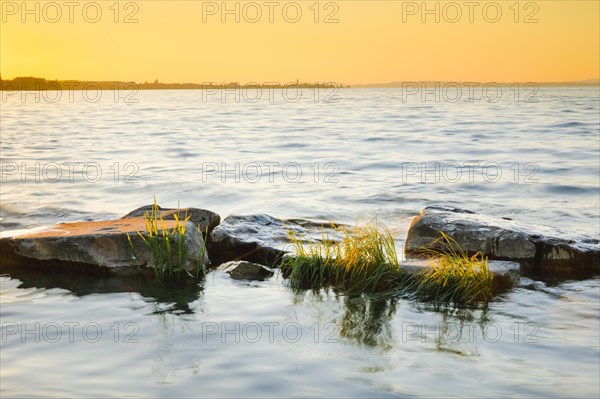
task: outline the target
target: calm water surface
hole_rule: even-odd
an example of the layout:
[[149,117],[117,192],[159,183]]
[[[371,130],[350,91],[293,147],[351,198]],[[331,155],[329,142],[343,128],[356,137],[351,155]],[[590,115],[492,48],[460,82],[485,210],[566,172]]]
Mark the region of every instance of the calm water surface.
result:
[[[340,90],[335,103],[314,100],[314,93],[306,91],[297,103],[284,102],[282,95],[254,103],[213,98],[206,101],[200,91],[152,91],[135,93],[136,103],[115,102],[113,92],[104,92],[97,103],[86,102],[76,94],[73,103],[64,96],[57,104],[12,96],[3,100],[1,119],[1,203],[2,231],[40,226],[59,221],[102,219],[118,216],[157,197],[162,206],[200,206],[222,214],[263,212],[282,217],[301,217],[351,222],[376,217],[403,238],[411,219],[427,204],[448,204],[499,216],[599,235],[600,101],[598,88],[541,88],[534,103],[515,102],[512,90],[505,88],[500,101],[425,102],[403,99],[400,90]],[[147,282],[63,275],[44,275],[26,270],[2,270],[0,315],[2,320],[1,396],[233,397],[296,396],[305,397],[568,396],[595,397],[599,396],[600,350],[599,344],[600,280],[542,282],[523,279],[521,286],[495,299],[486,309],[445,311],[406,300],[375,302],[325,293],[294,295],[279,275],[266,282],[242,283],[212,271],[202,285],[174,289]]]

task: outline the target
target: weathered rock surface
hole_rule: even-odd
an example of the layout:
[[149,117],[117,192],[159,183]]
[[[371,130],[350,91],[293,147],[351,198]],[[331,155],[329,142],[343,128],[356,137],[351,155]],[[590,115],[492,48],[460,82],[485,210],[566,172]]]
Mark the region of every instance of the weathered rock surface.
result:
[[233,215],[228,217],[210,234],[209,251],[214,265],[232,260],[244,260],[270,266],[277,265],[285,254],[294,252],[290,241],[289,231],[297,237],[301,237],[304,243],[322,241],[324,236],[328,239],[337,241],[343,237],[329,224],[324,224],[299,219],[281,220],[265,214],[255,215]]
[[[159,206],[159,209],[161,213],[161,217],[165,220],[174,220],[174,216],[179,211],[180,218],[183,219],[186,214],[190,216],[189,221],[193,223],[195,229],[199,226],[202,234],[210,234],[215,227],[219,225],[221,219],[219,215],[209,210],[194,208],[183,208],[179,209],[169,208],[163,208]],[[137,217],[143,217],[147,212],[150,213],[152,209],[152,205],[147,205],[136,209],[121,218],[123,219]]]
[[[520,265],[518,262],[493,260],[488,262],[489,271],[493,273],[492,288],[492,292],[498,292],[510,289],[518,285],[520,281]],[[416,274],[426,272],[431,269],[431,265],[429,261],[425,260],[411,260],[400,263],[401,270],[410,274]]]
[[543,226],[528,226],[509,219],[481,215],[470,211],[446,207],[426,207],[412,222],[408,232],[405,247],[407,255],[418,256],[419,249],[426,247],[436,247],[443,250],[441,243],[434,244],[442,231],[454,239],[461,248],[470,253],[480,252],[492,259],[513,260],[521,263],[526,273],[550,277],[587,277],[600,272],[600,240],[596,237],[583,235]]
[[233,279],[244,280],[264,280],[264,279],[272,276],[275,272],[270,268],[260,264],[244,261],[230,261],[221,265],[216,269],[228,273]]
[[[3,264],[32,264],[84,266],[84,265],[118,269],[130,266],[152,266],[152,257],[151,252],[137,233],[137,231],[145,232],[145,222],[143,216],[123,219],[88,222],[81,222],[58,224],[49,229],[0,239],[0,249]],[[202,235],[192,223],[188,222],[184,238],[184,244],[187,252],[184,267],[192,272],[200,262],[206,266],[208,259]],[[166,229],[172,229],[176,222],[168,219],[165,223]],[[128,239],[128,233],[136,250],[135,257]]]

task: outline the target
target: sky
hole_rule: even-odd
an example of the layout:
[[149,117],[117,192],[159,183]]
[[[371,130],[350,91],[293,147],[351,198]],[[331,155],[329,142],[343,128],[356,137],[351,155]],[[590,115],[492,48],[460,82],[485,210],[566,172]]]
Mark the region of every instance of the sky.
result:
[[154,0],[120,1],[7,1],[1,0],[0,70],[3,80],[25,75],[53,79],[148,81],[191,83],[216,82],[300,82],[334,82],[340,84],[360,84],[423,80],[498,82],[540,82],[596,79],[600,78],[600,1],[410,1],[221,1],[176,1]]

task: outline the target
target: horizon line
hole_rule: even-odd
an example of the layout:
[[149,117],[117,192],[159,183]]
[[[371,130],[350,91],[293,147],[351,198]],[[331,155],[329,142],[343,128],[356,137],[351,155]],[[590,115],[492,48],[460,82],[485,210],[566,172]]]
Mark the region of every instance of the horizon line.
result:
[[4,79],[0,74],[0,83],[9,82],[18,79],[28,79],[43,80],[47,82],[74,82],[97,83],[115,83],[145,85],[177,85],[210,86],[236,85],[241,87],[270,86],[301,85],[316,86],[320,85],[335,86],[342,88],[353,88],[370,87],[375,88],[396,87],[403,84],[410,83],[452,83],[493,84],[502,85],[525,84],[552,85],[564,85],[573,84],[596,85],[600,84],[600,78],[596,78],[564,81],[502,81],[446,80],[428,79],[414,80],[398,80],[386,82],[368,83],[355,83],[349,84],[333,81],[311,82],[303,82],[298,79],[284,83],[271,81],[241,83],[238,81],[221,82],[207,81],[201,83],[189,82],[160,82],[156,78],[154,82],[145,81],[141,82],[121,80],[93,80],[86,79],[82,80],[74,79],[50,79],[42,77],[26,76],[17,76],[10,79]]

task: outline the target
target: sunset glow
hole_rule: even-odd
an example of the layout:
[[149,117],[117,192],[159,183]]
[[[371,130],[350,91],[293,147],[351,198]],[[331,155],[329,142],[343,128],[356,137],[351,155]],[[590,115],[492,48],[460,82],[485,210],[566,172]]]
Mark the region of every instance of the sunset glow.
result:
[[187,82],[287,82],[294,81],[357,84],[420,80],[523,82],[573,81],[599,78],[600,60],[599,1],[467,2],[341,1],[333,2],[296,1],[252,2],[153,1],[39,2],[2,1],[1,50],[0,68],[3,80],[21,76],[33,76],[57,79]]

